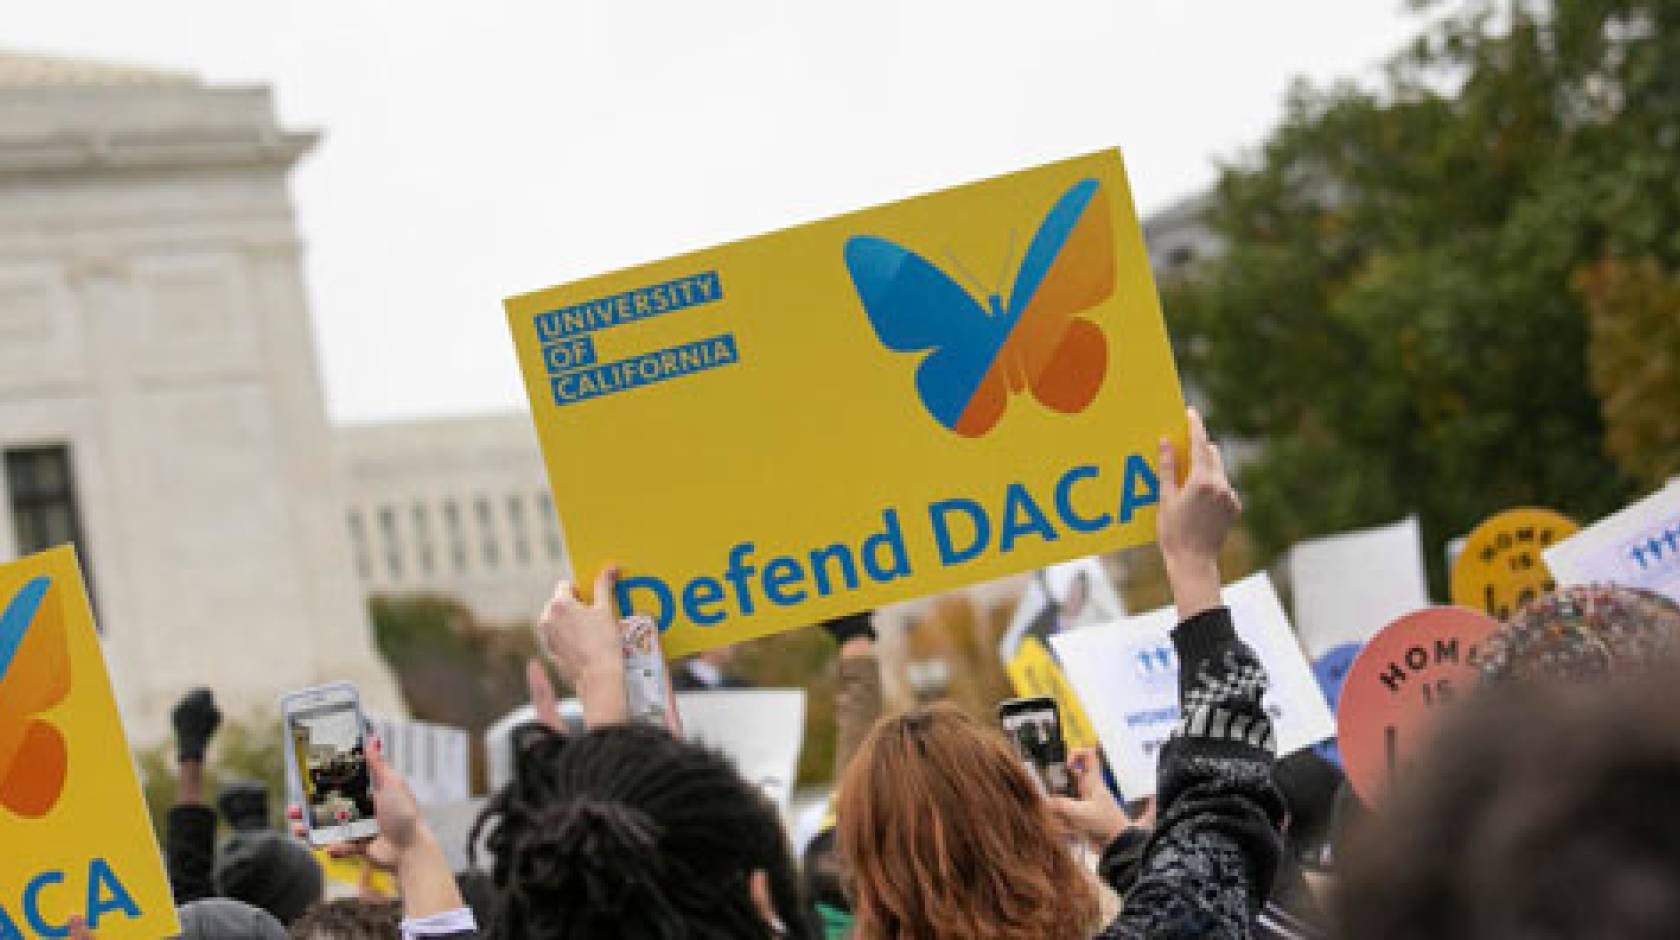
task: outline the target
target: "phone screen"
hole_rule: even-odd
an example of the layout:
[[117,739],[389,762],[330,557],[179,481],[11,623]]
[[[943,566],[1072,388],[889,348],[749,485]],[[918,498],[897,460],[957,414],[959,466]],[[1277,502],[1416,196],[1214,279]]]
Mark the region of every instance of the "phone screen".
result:
[[347,687],[326,687],[290,696],[286,713],[288,736],[307,827],[313,844],[324,845],[371,836],[378,832],[372,796],[372,781],[367,759],[364,724],[354,690]]
[[1004,734],[1017,754],[1039,781],[1046,793],[1076,797],[1077,791],[1066,763],[1066,748],[1054,699],[1044,697],[1005,701],[999,708],[999,718]]

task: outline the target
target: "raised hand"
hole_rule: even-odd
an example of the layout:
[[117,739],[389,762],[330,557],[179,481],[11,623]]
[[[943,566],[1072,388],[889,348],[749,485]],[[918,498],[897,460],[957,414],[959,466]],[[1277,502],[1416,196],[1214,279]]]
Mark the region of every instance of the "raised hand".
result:
[[1186,410],[1189,428],[1188,467],[1181,469],[1180,461],[1167,438],[1160,441],[1161,501],[1157,519],[1158,540],[1181,621],[1220,604],[1218,554],[1241,511],[1241,503],[1227,477],[1220,453],[1210,440],[1200,414],[1193,408]]
[[561,581],[546,606],[536,627],[539,646],[553,659],[561,674],[576,690],[583,708],[585,723],[592,728],[622,723],[628,718],[620,629],[614,598],[618,569],[608,566],[597,575],[592,602],[586,604],[576,594],[571,581]]

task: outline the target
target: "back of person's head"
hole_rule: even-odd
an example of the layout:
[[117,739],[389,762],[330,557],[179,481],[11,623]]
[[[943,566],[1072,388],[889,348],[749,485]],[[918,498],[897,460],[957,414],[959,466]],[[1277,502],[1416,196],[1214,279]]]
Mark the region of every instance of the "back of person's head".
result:
[[288,940],[287,930],[274,916],[259,908],[239,900],[221,897],[199,899],[178,908],[182,940]]
[[391,940],[399,936],[401,917],[400,903],[396,901],[374,901],[345,897],[317,904],[307,911],[290,926],[291,940]]
[[1680,932],[1680,713],[1673,707],[1674,674],[1661,670],[1615,682],[1512,682],[1485,687],[1448,718],[1423,756],[1398,782],[1379,810],[1354,830],[1342,859],[1336,905],[1343,936],[1381,940],[1404,938],[1511,940],[1518,938],[1667,938]]
[[1103,916],[1097,886],[1069,850],[1069,833],[1056,821],[1036,782],[998,734],[950,705],[937,705],[878,722],[850,763],[840,787],[837,814],[840,851],[850,881],[858,937],[870,940],[918,940],[925,937],[1001,940],[1051,940],[1089,937]]
[[236,831],[251,831],[268,829],[271,825],[267,788],[262,783],[251,780],[234,780],[222,784],[217,800],[217,807],[230,828]]
[[245,830],[237,832],[225,842],[218,856],[214,871],[214,882],[218,893],[260,907],[288,926],[323,897],[324,881],[319,865],[308,849],[300,842],[273,831]]
[[786,936],[801,940],[814,936],[778,814],[758,789],[743,779],[722,755],[649,726],[628,725],[595,730],[569,740],[538,726],[520,730],[514,743],[515,773],[509,784],[490,799],[469,844],[478,845],[480,831],[489,830],[485,845],[495,858],[492,877],[499,895],[494,935],[521,938],[770,938],[776,935],[760,907],[767,901]]
[[1644,590],[1619,586],[1591,585],[1566,587],[1544,595],[1524,606],[1485,644],[1482,653],[1483,681],[1497,683],[1532,680],[1561,681],[1591,680],[1637,672],[1673,662],[1680,649],[1680,607],[1667,598]]

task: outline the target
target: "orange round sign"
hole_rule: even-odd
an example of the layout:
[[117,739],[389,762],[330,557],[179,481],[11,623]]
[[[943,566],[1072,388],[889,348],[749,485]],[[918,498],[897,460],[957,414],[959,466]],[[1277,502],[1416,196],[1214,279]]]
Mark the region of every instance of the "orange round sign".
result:
[[1555,588],[1555,582],[1542,557],[1544,549],[1576,532],[1579,527],[1574,521],[1552,510],[1539,508],[1517,508],[1498,513],[1478,525],[1469,535],[1451,570],[1451,595],[1454,604],[1480,610],[1501,621],[1507,620],[1516,610],[1537,596]]
[[1372,806],[1427,741],[1445,705],[1475,686],[1482,645],[1501,625],[1484,613],[1460,607],[1432,607],[1400,617],[1375,635],[1360,652],[1344,678],[1338,705],[1338,747],[1347,777],[1362,801]]

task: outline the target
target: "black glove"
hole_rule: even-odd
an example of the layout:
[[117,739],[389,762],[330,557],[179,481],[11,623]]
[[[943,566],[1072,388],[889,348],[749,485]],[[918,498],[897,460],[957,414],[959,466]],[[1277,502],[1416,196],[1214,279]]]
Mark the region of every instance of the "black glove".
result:
[[216,706],[212,692],[207,688],[199,688],[191,691],[183,697],[172,712],[172,720],[176,736],[178,761],[202,761],[209,741],[219,727],[223,717]]
[[872,623],[872,610],[823,621],[822,626],[834,639],[837,645],[843,645],[850,640],[860,637],[866,637],[872,641],[878,637]]

